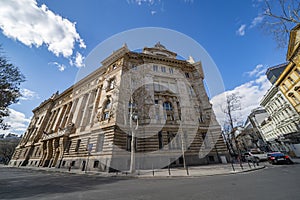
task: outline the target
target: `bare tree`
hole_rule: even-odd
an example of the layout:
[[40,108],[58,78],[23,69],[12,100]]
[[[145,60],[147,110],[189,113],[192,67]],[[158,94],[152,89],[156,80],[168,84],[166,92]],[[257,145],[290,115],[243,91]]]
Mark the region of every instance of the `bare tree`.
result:
[[[241,106],[240,99],[241,101],[241,96],[238,95],[238,93],[233,93],[226,96],[226,101],[223,107],[222,106],[222,111],[225,113],[226,117],[224,125],[224,130],[227,134],[228,137],[227,140],[228,141],[231,148],[232,153],[234,153],[234,149],[233,144],[233,142],[237,150],[239,149],[238,146],[238,144],[235,137],[235,133],[237,125],[239,121],[238,116],[237,118],[236,112],[239,110],[241,110]],[[239,150],[238,153],[239,155]]]
[[298,24],[300,23],[300,18],[299,14],[300,6],[300,0],[264,0],[264,5],[262,6],[263,12],[263,18],[261,28],[269,34],[271,34],[277,43],[278,47],[283,48],[287,47],[289,35],[290,30]]
[[228,127],[225,129],[227,130],[230,132],[231,132],[239,121],[238,119],[234,113],[239,110],[241,110],[241,105],[240,101],[241,97],[237,94],[239,93],[233,93],[226,96],[226,101],[224,106],[222,109],[226,116],[226,123]]

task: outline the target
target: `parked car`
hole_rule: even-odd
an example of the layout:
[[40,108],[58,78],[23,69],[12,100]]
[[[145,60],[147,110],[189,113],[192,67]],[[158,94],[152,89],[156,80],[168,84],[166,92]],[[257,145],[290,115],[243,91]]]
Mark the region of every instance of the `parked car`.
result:
[[268,158],[267,153],[263,152],[258,152],[258,151],[256,152],[248,152],[244,153],[244,155],[245,161],[249,161],[254,162],[264,161],[268,160]]
[[268,153],[268,159],[269,163],[274,164],[292,164],[294,163],[291,158],[287,155],[283,153],[279,152],[274,152],[272,153]]

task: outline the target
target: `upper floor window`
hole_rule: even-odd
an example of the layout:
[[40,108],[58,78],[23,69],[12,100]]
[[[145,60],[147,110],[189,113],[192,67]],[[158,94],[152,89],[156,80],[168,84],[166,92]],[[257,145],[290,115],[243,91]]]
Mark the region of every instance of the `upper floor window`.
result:
[[153,71],[157,72],[158,70],[158,66],[157,65],[153,65]]
[[105,103],[104,110],[105,108],[105,110],[110,108],[111,104],[111,101],[108,99]]
[[186,71],[185,76],[186,78],[190,78],[190,74],[187,72]]
[[75,152],[78,152],[80,147],[81,139],[78,139],[77,142],[75,149]]
[[282,86],[285,90],[288,90],[288,86],[287,88],[286,84],[283,83]]
[[172,104],[169,102],[164,102],[163,105],[164,110],[171,111],[172,109]]
[[136,64],[132,64],[131,68],[134,70],[137,70],[137,65]]
[[103,113],[103,120],[109,119],[109,111],[107,111]]
[[116,83],[115,78],[113,78],[108,81],[108,85],[107,89],[109,90],[114,89],[115,83],[115,81]]
[[288,77],[288,79],[293,85],[295,83],[293,79],[290,77]]
[[165,73],[166,71],[166,67],[162,66],[161,67],[161,71]]
[[174,73],[173,68],[169,68],[169,73],[172,74]]
[[300,75],[300,71],[297,67],[295,71],[296,72],[299,77]]

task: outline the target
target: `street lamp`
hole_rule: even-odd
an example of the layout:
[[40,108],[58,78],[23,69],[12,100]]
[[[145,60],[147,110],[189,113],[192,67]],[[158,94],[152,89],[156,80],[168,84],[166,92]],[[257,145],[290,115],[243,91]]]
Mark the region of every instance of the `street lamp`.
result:
[[129,122],[131,134],[131,150],[130,169],[130,173],[135,173],[135,145],[136,141],[135,132],[133,129],[132,121],[136,121],[137,123],[135,129],[136,131],[138,128],[138,115],[134,113],[133,112],[133,99],[131,94],[130,103],[130,117]]

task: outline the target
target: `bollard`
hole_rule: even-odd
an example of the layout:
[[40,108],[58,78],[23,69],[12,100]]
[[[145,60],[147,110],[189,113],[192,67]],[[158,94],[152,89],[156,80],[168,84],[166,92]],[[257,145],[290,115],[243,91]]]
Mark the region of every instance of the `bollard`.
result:
[[169,177],[171,175],[170,166],[169,164],[168,166],[168,171]]
[[241,163],[239,163],[242,170],[243,170],[243,166],[241,161],[238,161]]
[[186,171],[188,176],[189,176],[189,170],[187,165],[186,167]]
[[249,166],[250,170],[252,168],[249,162],[249,160],[247,160],[247,162]]
[[154,177],[154,172],[153,163],[152,166],[152,174]]
[[235,171],[234,164],[233,166],[233,161],[232,159],[231,164],[233,171]]

